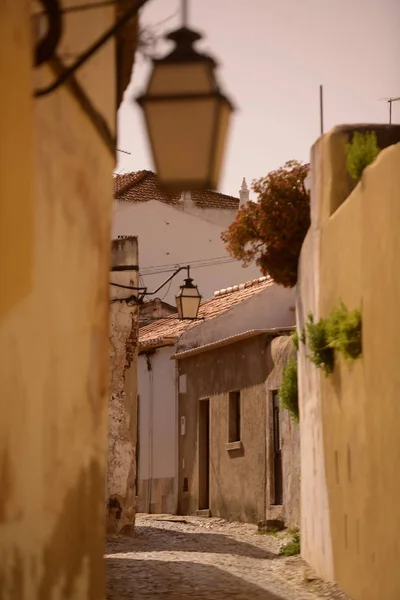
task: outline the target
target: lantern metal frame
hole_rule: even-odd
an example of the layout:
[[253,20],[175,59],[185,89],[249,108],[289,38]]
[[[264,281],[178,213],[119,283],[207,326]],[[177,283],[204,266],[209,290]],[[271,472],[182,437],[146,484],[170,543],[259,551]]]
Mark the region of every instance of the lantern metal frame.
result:
[[[218,65],[214,58],[207,54],[199,52],[192,46],[204,36],[185,26],[187,17],[185,12],[184,21],[184,26],[166,35],[165,39],[175,42],[176,45],[169,54],[162,58],[152,58],[153,68],[148,81],[147,90],[136,98],[136,103],[140,106],[144,113],[146,104],[167,102],[204,100],[212,99],[217,101],[213,121],[213,130],[215,134],[218,132],[219,118],[223,102],[230,108],[231,112],[236,109],[227,96],[223,94],[215,78],[210,82],[213,87],[213,91],[204,93],[164,94],[149,94],[148,89],[151,82],[153,73],[158,65],[181,65],[187,63],[199,63],[208,64],[212,72]],[[218,135],[212,135],[212,143],[207,171],[207,182],[201,186],[192,181],[191,189],[212,189],[211,173],[215,161],[218,139]],[[155,164],[156,172],[160,174],[159,161],[154,151],[155,143],[145,114],[146,129],[152,152],[153,159]],[[182,191],[182,181],[170,181],[167,186],[169,191]]]
[[[168,54],[162,58],[152,58],[153,68],[149,78],[146,91],[135,98],[136,102],[145,114],[147,136],[150,142],[156,172],[160,173],[159,160],[154,151],[155,143],[147,119],[145,106],[152,103],[173,102],[180,100],[184,102],[212,99],[217,101],[212,125],[214,133],[211,137],[212,143],[207,171],[207,179],[205,184],[200,185],[193,182],[188,186],[192,189],[212,189],[211,175],[213,170],[218,141],[217,134],[222,104],[226,103],[232,112],[236,109],[227,96],[223,94],[214,76],[210,82],[213,88],[211,92],[200,93],[168,94],[152,94],[147,92],[155,69],[160,65],[177,65],[199,63],[208,64],[211,72],[219,65],[211,56],[197,51],[193,46],[197,41],[201,40],[203,36],[185,25],[187,17],[184,12],[184,26],[166,35],[165,39],[175,42],[175,48]],[[182,181],[170,181],[167,186],[169,191],[182,191]]]
[[[180,288],[181,291],[175,297],[176,301],[177,309],[180,320],[197,320],[197,317],[201,302],[202,298],[197,285],[193,285],[193,280],[190,276],[190,269],[191,268],[187,267],[187,277],[184,281],[184,284]],[[195,297],[198,301],[198,303],[195,317],[187,317],[183,316],[183,306],[182,299],[189,298],[193,300]],[[197,296],[192,296],[186,295],[182,293],[186,289],[195,289],[197,292]],[[178,306],[178,302],[180,299],[180,306]]]

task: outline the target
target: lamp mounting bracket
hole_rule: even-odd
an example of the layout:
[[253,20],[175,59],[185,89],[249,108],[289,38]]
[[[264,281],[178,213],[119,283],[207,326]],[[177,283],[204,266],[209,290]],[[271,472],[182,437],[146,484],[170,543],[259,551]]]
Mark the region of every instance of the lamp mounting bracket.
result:
[[[83,65],[108,41],[119,32],[119,30],[150,0],[135,0],[115,23],[101,35],[98,39],[76,58],[76,60],[70,65],[51,83],[45,87],[35,90],[34,97],[40,97],[48,95],[57,89],[72,75]],[[42,4],[49,23],[48,31],[44,39],[40,41],[35,50],[35,64],[37,66],[51,59],[55,52],[60,41],[62,32],[62,17],[63,11],[58,0],[39,0]]]

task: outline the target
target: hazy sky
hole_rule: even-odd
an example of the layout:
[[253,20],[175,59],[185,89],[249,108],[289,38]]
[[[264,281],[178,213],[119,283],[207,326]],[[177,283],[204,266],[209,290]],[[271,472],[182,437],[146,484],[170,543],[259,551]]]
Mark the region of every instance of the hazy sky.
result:
[[[325,131],[338,123],[388,122],[388,105],[379,98],[400,95],[400,0],[190,0],[189,5],[189,25],[205,35],[198,47],[212,54],[219,62],[218,77],[225,92],[237,107],[230,131],[220,191],[237,196],[242,177],[246,176],[248,183],[291,159],[308,160],[310,147],[319,135],[319,84],[324,85],[324,111]],[[133,79],[118,114],[119,147],[132,153],[128,155],[118,153],[118,172],[153,168],[140,113],[132,98],[146,86],[149,62],[139,58],[134,68]],[[151,27],[176,14],[167,22],[155,28],[161,34],[180,26],[179,8],[181,0],[151,0],[142,11],[142,26]],[[400,123],[400,102],[393,105],[393,123]],[[155,49],[163,54],[168,47],[161,41]]]

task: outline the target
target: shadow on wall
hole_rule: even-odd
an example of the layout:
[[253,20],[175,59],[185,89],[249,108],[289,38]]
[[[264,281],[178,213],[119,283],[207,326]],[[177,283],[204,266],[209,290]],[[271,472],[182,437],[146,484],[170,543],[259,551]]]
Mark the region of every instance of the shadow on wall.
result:
[[[185,531],[179,532],[167,529],[160,529],[156,527],[140,526],[135,526],[135,538],[113,538],[112,543],[112,553],[152,552],[183,551],[188,553],[196,552],[231,555],[232,556],[242,556],[257,559],[271,559],[278,558],[278,555],[264,550],[245,542],[240,542],[221,534],[214,533],[210,534],[202,533],[194,533]],[[155,540],[160,540],[162,539],[161,545],[155,545]]]
[[209,564],[205,564],[182,561],[138,560],[126,558],[106,558],[106,564],[108,577],[107,584],[107,599],[111,600],[115,598],[131,598],[137,600],[148,598],[157,598],[167,600],[182,600],[189,598],[207,600],[216,600],[224,598],[238,598],[257,600],[285,600],[279,596]]

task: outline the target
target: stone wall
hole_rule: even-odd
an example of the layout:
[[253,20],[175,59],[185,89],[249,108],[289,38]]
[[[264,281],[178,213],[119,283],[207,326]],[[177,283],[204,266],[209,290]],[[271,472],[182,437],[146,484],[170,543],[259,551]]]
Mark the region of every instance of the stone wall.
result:
[[[199,432],[199,412],[201,403],[208,398],[210,415],[210,455],[209,459],[210,481],[210,515],[227,519],[256,523],[272,516],[270,485],[270,476],[273,462],[270,455],[271,433],[270,421],[272,417],[269,407],[272,400],[272,390],[278,389],[281,382],[283,367],[290,353],[285,342],[274,340],[264,334],[179,360],[179,376],[186,375],[186,392],[179,395],[179,418],[185,417],[186,427],[185,435],[179,435],[179,511],[184,514],[194,514],[200,507],[199,489],[200,463],[198,438]],[[274,516],[285,519],[290,526],[299,525],[299,439],[298,426],[291,424],[288,412],[281,410],[281,419],[284,490],[284,506],[274,507]],[[229,393],[240,389],[241,399],[241,439],[239,444],[230,444],[228,439],[229,423]]]
[[[139,308],[137,302],[137,291],[111,286],[110,315],[110,389],[107,479],[107,532],[134,535],[134,529],[137,466],[136,462],[137,444],[137,349]],[[137,240],[134,236],[122,239],[114,240],[112,244],[112,267],[126,266],[126,271],[111,271],[110,278],[115,283],[138,287],[138,251]]]

